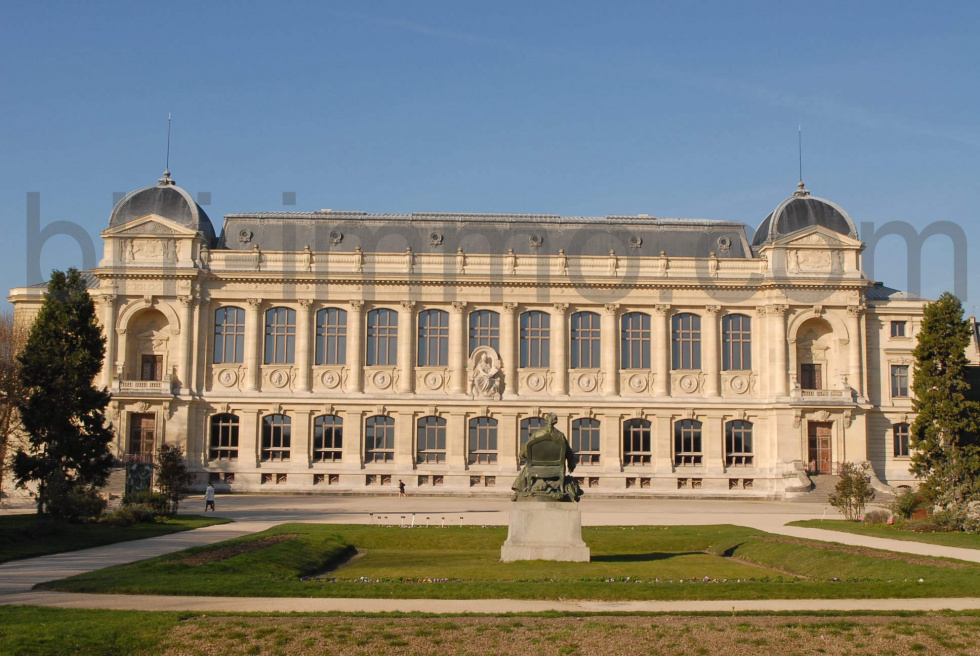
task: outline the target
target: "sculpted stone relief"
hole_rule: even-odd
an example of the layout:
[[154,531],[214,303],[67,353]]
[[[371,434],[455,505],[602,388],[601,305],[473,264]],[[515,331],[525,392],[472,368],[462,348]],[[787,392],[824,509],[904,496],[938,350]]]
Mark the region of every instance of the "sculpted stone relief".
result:
[[158,260],[166,262],[177,262],[177,256],[176,245],[173,239],[134,238],[121,240],[121,260],[128,262],[147,260]]
[[491,348],[484,345],[474,350],[470,358],[469,368],[470,374],[470,393],[475,398],[490,398],[499,400],[502,392],[502,382],[501,377],[502,362],[499,355]]

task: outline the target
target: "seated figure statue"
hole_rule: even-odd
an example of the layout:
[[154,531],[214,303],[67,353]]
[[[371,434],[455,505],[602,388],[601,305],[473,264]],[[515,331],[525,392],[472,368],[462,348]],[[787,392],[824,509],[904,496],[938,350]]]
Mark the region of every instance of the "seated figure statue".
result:
[[575,468],[574,454],[564,434],[555,428],[557,417],[553,412],[546,415],[546,425],[535,431],[521,449],[519,456],[527,462],[513,485],[514,494],[511,499],[532,498],[554,501],[578,501],[583,494],[582,490],[573,477],[566,475],[566,464],[569,475]]

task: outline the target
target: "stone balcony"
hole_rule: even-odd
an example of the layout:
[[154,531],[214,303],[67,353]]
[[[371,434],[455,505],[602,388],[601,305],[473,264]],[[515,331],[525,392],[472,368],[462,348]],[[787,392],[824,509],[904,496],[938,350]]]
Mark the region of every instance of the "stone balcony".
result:
[[169,380],[116,380],[114,392],[119,395],[136,396],[174,396],[174,384]]

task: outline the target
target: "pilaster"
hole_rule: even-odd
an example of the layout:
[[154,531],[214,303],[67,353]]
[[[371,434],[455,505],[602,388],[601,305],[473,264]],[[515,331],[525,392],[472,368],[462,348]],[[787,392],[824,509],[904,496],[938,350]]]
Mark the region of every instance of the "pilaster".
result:
[[704,395],[708,397],[719,397],[720,356],[719,321],[720,306],[710,305],[705,307],[705,314],[702,323],[702,371],[705,377],[704,382]]
[[295,364],[297,369],[296,386],[296,392],[309,392],[311,388],[311,368],[313,359],[311,345],[312,315],[313,300],[309,299],[298,299],[299,308],[297,312]]
[[263,300],[259,298],[247,298],[246,320],[245,366],[246,370],[245,391],[256,391],[260,388],[261,374],[261,354],[263,343],[263,315],[262,310]]
[[618,395],[620,346],[619,331],[619,304],[611,303],[604,305],[601,321],[601,338],[602,392],[603,396],[614,396]]
[[401,301],[401,308],[398,312],[398,352],[397,357],[399,377],[398,382],[398,392],[404,394],[413,392],[415,349],[415,324],[414,301]]
[[654,306],[653,323],[653,349],[654,395],[658,397],[664,397],[669,395],[669,356],[671,349],[668,324],[670,315],[671,305],[662,304]]
[[552,358],[551,369],[553,373],[552,393],[557,396],[564,396],[568,394],[568,321],[567,312],[569,303],[554,303],[551,315],[551,350]]

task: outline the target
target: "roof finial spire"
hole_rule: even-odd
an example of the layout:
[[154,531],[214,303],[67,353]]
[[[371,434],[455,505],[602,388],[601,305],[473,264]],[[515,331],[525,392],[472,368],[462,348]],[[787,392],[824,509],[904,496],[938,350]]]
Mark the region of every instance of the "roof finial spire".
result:
[[175,185],[175,183],[170,175],[169,168],[170,142],[172,117],[172,114],[168,113],[168,123],[167,146],[166,167],[162,178],[158,180],[158,184],[162,186]]
[[793,195],[799,197],[809,196],[809,192],[804,185],[802,173],[802,127],[800,123],[798,130],[798,145],[799,167],[799,180],[797,189]]

